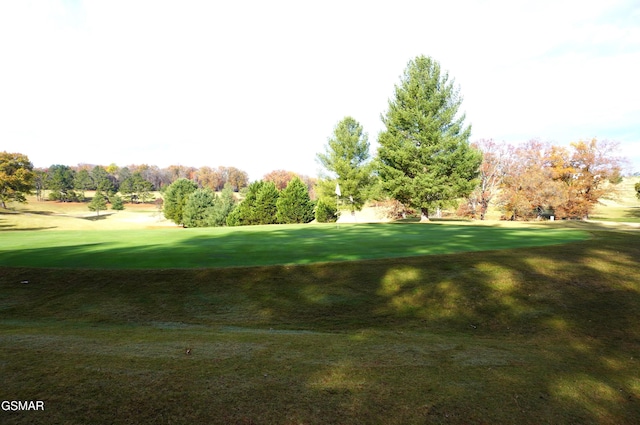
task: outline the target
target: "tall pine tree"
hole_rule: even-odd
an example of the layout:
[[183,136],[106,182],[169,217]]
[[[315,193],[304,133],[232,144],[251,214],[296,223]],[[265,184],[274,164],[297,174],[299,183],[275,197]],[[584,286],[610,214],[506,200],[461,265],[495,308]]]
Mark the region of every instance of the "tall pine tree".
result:
[[352,117],[347,116],[336,125],[333,136],[329,139],[324,152],[316,155],[320,164],[333,175],[324,177],[319,181],[321,196],[326,200],[331,199],[334,195],[336,184],[339,183],[341,190],[341,196],[347,200],[346,205],[353,211],[362,209],[367,197],[367,191],[372,183],[372,168],[369,159],[369,151],[368,134],[364,133],[362,125]]
[[399,85],[395,85],[395,96],[389,103],[389,110],[381,117],[387,129],[380,133],[378,154],[379,164],[379,173],[383,186],[394,199],[421,211],[422,220],[429,220],[429,210],[453,204],[456,199],[468,195],[477,185],[476,177],[481,160],[481,153],[469,146],[470,127],[464,124],[465,114],[457,115],[462,99],[447,72],[442,72],[439,63],[429,57],[420,56],[409,62]]

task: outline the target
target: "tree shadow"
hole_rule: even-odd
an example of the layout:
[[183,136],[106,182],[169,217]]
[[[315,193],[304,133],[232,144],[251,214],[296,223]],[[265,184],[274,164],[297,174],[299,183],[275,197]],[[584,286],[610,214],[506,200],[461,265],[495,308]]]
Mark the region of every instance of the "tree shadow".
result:
[[640,207],[633,207],[626,210],[625,211],[625,217],[631,218],[640,219]]
[[[264,331],[242,338],[270,348],[276,344],[272,330],[301,331],[339,336],[349,341],[349,349],[339,349],[333,337],[313,352],[304,351],[305,335],[278,348],[272,359],[263,351],[238,353],[248,362],[298,370],[291,378],[254,377],[251,366],[235,366],[229,374],[242,377],[242,382],[214,393],[225,400],[224,412],[243,412],[252,403],[260,413],[244,413],[241,419],[254,424],[270,417],[278,424],[293,420],[314,423],[633,423],[640,415],[640,392],[637,355],[640,350],[640,239],[638,232],[618,232],[598,223],[575,223],[592,231],[594,238],[568,245],[342,263],[214,269],[110,270],[3,269],[0,284],[5,289],[22,280],[41,281],[44,291],[26,290],[14,296],[15,307],[3,310],[5,317],[22,317],[35,310],[61,321],[90,310],[89,323],[145,324],[159,321],[195,324],[210,328],[233,327]],[[90,255],[122,257],[141,253],[95,245],[79,245],[69,249],[40,249],[31,254],[81,256],[95,248],[105,248]],[[286,417],[273,411],[280,386],[294,386],[302,398],[317,401],[316,411],[305,410],[289,400]],[[153,246],[138,248],[146,257],[165,258],[193,246],[204,247],[200,238],[192,238],[175,247]],[[180,397],[165,380],[167,398],[158,395],[158,407],[171,400],[187,403],[200,386]],[[280,243],[297,231],[284,228],[272,234],[274,244]],[[217,383],[221,379],[213,363],[201,383]],[[217,244],[233,244],[232,236],[222,237],[207,247],[215,256]],[[247,387],[269,395],[250,397]],[[230,414],[230,422],[240,422],[241,417]],[[309,356],[296,358],[296,349]]]
[[109,216],[115,214],[111,212],[106,212],[98,215],[94,215],[88,216],[78,217],[78,218],[89,221],[95,221],[106,220]]

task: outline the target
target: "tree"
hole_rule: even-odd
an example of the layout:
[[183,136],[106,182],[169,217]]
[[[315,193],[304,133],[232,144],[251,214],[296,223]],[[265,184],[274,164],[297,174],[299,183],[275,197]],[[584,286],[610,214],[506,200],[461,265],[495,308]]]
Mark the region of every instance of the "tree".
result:
[[18,153],[9,153],[5,151],[0,153],[0,206],[6,209],[6,202],[13,201],[22,203],[26,202],[26,195],[30,194],[34,186],[35,175],[33,171],[33,165],[26,155]]
[[587,219],[597,204],[599,199],[606,195],[615,191],[614,184],[618,182],[621,174],[622,159],[614,155],[618,148],[618,144],[613,142],[605,141],[598,142],[595,138],[589,141],[581,141],[570,143],[573,151],[569,160],[570,168],[573,173],[570,179],[564,179],[565,183],[568,187],[568,200],[565,215]]
[[257,181],[252,183],[248,186],[246,197],[229,215],[227,219],[227,225],[232,226],[270,224],[276,223],[277,205],[276,205],[279,193],[274,183],[270,182]]
[[587,142],[583,141],[572,143],[570,148],[555,146],[535,140],[509,150],[499,201],[507,219],[530,219],[547,215],[553,215],[559,218],[587,218],[600,198],[614,192],[620,173],[622,160],[614,155],[618,145],[608,142],[599,142],[594,139]]
[[315,210],[315,215],[317,222],[321,223],[336,222],[338,217],[337,214],[337,210],[335,206],[335,202],[327,202],[320,198],[317,202]]
[[199,188],[192,192],[188,197],[185,203],[183,213],[183,222],[185,227],[207,227],[212,225],[212,218],[214,205],[216,201],[216,197],[214,192],[207,188]]
[[499,191],[505,171],[506,148],[506,144],[499,144],[490,139],[482,139],[472,143],[472,147],[482,152],[482,160],[479,170],[479,184],[467,198],[467,204],[462,208],[464,215],[484,220],[490,203]]
[[395,86],[395,96],[389,103],[389,109],[382,119],[387,129],[379,135],[378,159],[379,163],[379,173],[383,187],[394,199],[421,210],[422,220],[429,220],[429,210],[453,204],[457,198],[467,196],[477,185],[477,172],[481,162],[481,153],[469,146],[470,126],[464,126],[465,114],[458,116],[458,110],[462,100],[453,80],[449,81],[448,73],[442,72],[439,63],[429,57],[420,56],[408,63],[400,84]]
[[248,175],[245,171],[240,170],[234,167],[228,167],[227,170],[228,180],[222,184],[230,183],[234,191],[238,191],[242,188],[247,186],[249,180]]
[[85,198],[85,191],[89,189],[93,184],[92,178],[89,173],[86,169],[81,169],[75,173],[74,182],[74,189],[79,190],[81,195],[79,199],[84,200]]
[[276,217],[278,223],[286,224],[287,223],[308,223],[314,219],[313,205],[310,199],[307,187],[300,178],[296,177],[289,182],[285,188],[281,191],[276,203],[277,211]]
[[295,172],[283,170],[274,170],[269,173],[264,175],[262,179],[264,181],[269,181],[273,182],[278,190],[283,190],[289,183],[293,179],[299,176]]
[[179,178],[168,186],[164,194],[164,201],[163,208],[165,217],[170,220],[179,225],[183,225],[183,216],[184,206],[189,195],[197,189],[197,185],[193,182],[185,178]]
[[234,210],[236,203],[233,193],[233,189],[230,183],[227,183],[216,200],[214,204],[211,217],[213,226],[225,226],[228,215]]
[[[109,174],[105,168],[101,166],[95,166],[91,172],[91,176],[94,182],[96,189],[104,192],[108,195],[116,192],[116,188],[114,182],[116,178]],[[109,169],[114,169],[111,165]]]
[[58,200],[64,202],[74,201],[77,195],[73,192],[75,176],[75,172],[69,166],[63,165],[52,165],[48,171],[48,182],[47,180],[48,187],[51,191],[49,197],[53,200]]
[[254,217],[256,221],[256,224],[273,224],[278,223],[277,216],[277,203],[280,193],[273,182],[264,182],[262,186],[256,194],[256,201],[254,205]]
[[152,198],[151,191],[153,187],[152,183],[144,179],[140,172],[135,172],[121,182],[120,190],[130,203],[136,202],[137,203],[141,201],[145,203]]
[[549,143],[545,143],[538,140],[531,140],[517,147],[510,146],[507,152],[504,164],[505,170],[498,202],[503,212],[503,217],[510,220],[538,218],[544,214],[548,214],[565,201],[564,195],[565,191],[562,183],[553,179],[553,171],[549,164],[553,148]]
[[99,211],[107,209],[107,204],[105,196],[102,191],[98,189],[95,193],[93,198],[91,202],[89,203],[88,208],[92,211],[96,211],[98,217],[99,215]]
[[46,187],[47,183],[47,171],[43,169],[35,169],[34,172],[35,177],[34,178],[34,182],[36,193],[36,197],[37,201],[42,201],[44,198],[44,191]]
[[116,194],[110,197],[109,200],[110,201],[112,210],[115,210],[120,211],[125,209],[122,197]]
[[348,200],[347,204],[352,211],[361,210],[367,198],[367,191],[372,182],[372,166],[369,160],[369,151],[368,134],[364,133],[362,125],[352,117],[347,116],[336,125],[333,135],[328,141],[324,153],[317,154],[317,159],[323,167],[333,175],[322,178],[319,183],[321,194],[325,199],[333,196],[336,184],[340,184],[342,197]]

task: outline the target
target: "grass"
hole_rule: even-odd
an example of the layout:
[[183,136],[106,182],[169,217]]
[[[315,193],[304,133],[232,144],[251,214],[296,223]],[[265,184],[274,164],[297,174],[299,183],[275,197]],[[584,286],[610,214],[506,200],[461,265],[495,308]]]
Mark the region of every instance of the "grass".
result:
[[[636,424],[640,409],[640,231],[619,225],[556,222],[534,227],[473,226],[456,223],[375,225],[246,228],[242,238],[275,257],[289,251],[303,260],[296,264],[188,268],[187,259],[234,241],[232,234],[179,229],[84,232],[87,242],[60,226],[50,230],[1,232],[3,261],[15,250],[28,266],[0,266],[0,400],[45,400],[46,412],[0,412],[2,424],[170,423],[175,424],[486,424]],[[333,253],[340,240],[359,261],[310,263],[309,257],[323,247],[322,239],[330,239]],[[403,257],[362,259],[366,249],[402,252]],[[518,246],[519,242],[558,236],[557,243],[544,246]],[[459,247],[481,243],[484,251],[466,252]],[[143,249],[150,262],[146,270],[136,258]],[[229,262],[242,249],[239,245],[227,252]],[[50,257],[57,259],[56,267],[41,266]],[[127,262],[138,269],[115,268]],[[98,238],[101,245],[87,245],[89,240]],[[427,249],[447,244],[443,251]],[[183,249],[188,255],[175,259]]]
[[0,247],[0,266],[84,268],[127,268],[131,269],[217,267],[292,264],[428,255],[432,254],[503,249],[564,243],[584,239],[589,235],[581,230],[544,226],[540,227],[494,228],[486,226],[450,225],[361,224],[357,225],[308,225],[253,226],[237,228],[114,230],[108,232],[99,230],[73,231],[19,231],[7,232]]

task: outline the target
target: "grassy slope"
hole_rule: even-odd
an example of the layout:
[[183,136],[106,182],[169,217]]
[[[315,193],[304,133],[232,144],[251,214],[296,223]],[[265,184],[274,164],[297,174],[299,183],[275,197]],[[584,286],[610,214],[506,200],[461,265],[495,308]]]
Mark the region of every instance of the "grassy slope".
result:
[[0,279],[1,301],[0,369],[4,380],[0,393],[1,399],[41,399],[47,401],[47,412],[2,413],[6,423],[394,423],[634,423],[640,415],[640,306],[640,238],[637,233],[597,232],[594,239],[563,246],[332,264],[224,269],[115,271],[4,268]]
[[594,212],[592,219],[599,220],[621,222],[627,222],[640,223],[640,201],[635,194],[635,184],[640,182],[640,177],[634,177],[632,178],[625,178],[618,187],[617,193],[607,199],[603,199]]
[[47,412],[0,412],[1,423],[237,423],[241,424],[388,423],[582,423],[636,424],[640,413],[640,268],[640,236],[637,230],[617,231],[591,224],[593,238],[568,245],[333,264],[194,270],[109,270],[0,268],[0,372],[3,378],[0,399],[46,400]]

